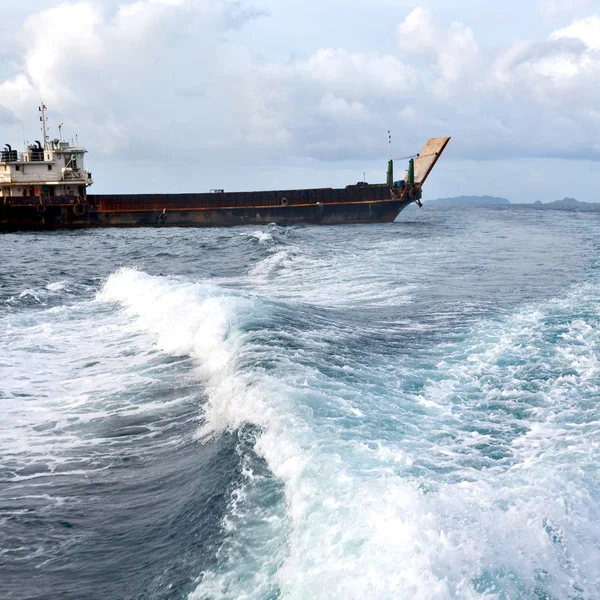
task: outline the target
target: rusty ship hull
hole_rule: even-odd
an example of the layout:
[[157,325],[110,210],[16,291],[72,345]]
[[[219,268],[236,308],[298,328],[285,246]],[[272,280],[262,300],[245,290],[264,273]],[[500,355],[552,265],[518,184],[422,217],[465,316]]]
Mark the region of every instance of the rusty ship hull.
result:
[[220,227],[244,225],[279,224],[320,224],[327,225],[349,223],[392,222],[413,199],[381,198],[383,191],[380,187],[370,186],[361,189],[361,193],[347,201],[347,190],[297,190],[298,195],[307,194],[314,197],[293,199],[294,191],[258,193],[222,194],[212,198],[207,194],[189,194],[88,196],[85,204],[72,197],[57,197],[44,199],[41,204],[38,197],[25,198],[16,205],[8,204],[0,207],[0,228],[6,230],[112,227],[163,227],[168,226],[191,227]]
[[305,224],[331,225],[335,224],[392,222],[405,207],[420,200],[422,185],[450,138],[434,138],[428,142],[416,161],[411,161],[407,178],[399,182],[393,182],[393,163],[389,160],[387,184],[358,184],[339,189],[325,188],[254,192],[229,192],[190,194],[164,194],[100,195],[88,194],[68,195],[33,195],[18,197],[5,197],[0,205],[0,231],[97,228],[102,227],[221,227],[245,225],[259,225],[273,223],[282,225]]

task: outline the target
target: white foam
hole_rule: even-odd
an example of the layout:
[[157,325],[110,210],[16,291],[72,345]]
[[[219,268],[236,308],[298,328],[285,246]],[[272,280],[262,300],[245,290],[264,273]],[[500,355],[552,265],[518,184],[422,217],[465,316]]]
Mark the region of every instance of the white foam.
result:
[[273,298],[296,302],[300,301],[322,306],[394,306],[411,303],[414,290],[419,289],[419,284],[413,280],[382,282],[381,271],[384,264],[391,269],[397,269],[397,263],[402,260],[401,250],[388,241],[375,244],[369,248],[363,248],[350,243],[341,248],[337,245],[320,247],[287,239],[285,244],[279,243],[269,248],[269,254],[252,266],[248,274],[253,289]]
[[19,298],[23,298],[30,297],[34,298],[37,302],[41,302],[41,299],[39,291],[32,289],[26,289],[19,294]]
[[[577,303],[586,302],[591,311],[590,294],[539,307],[499,321],[480,323],[461,341],[440,348],[437,369],[396,362],[393,356],[377,356],[373,363],[344,364],[339,380],[317,369],[330,350],[320,331],[302,333],[300,350],[264,341],[258,325],[276,308],[256,298],[177,278],[152,277],[139,271],[122,270],[108,278],[96,301],[101,310],[111,305],[111,328],[102,332],[103,350],[126,337],[154,342],[162,352],[195,359],[197,377],[208,397],[198,434],[201,439],[251,423],[259,428],[255,449],[284,487],[285,505],[259,513],[262,482],[247,464],[242,485],[233,494],[223,526],[230,540],[219,552],[219,568],[202,575],[190,599],[266,597],[278,589],[284,598],[499,598],[532,596],[537,588],[557,598],[576,596],[577,585],[590,598],[600,594],[600,529],[595,525],[598,511],[587,473],[600,459],[596,416],[578,424],[582,406],[598,392],[598,336],[594,318],[568,318]],[[59,421],[90,398],[75,393],[71,403],[47,404],[39,422]],[[402,389],[402,381],[421,369],[426,384],[420,389]],[[494,441],[509,459],[491,459],[484,453]],[[40,343],[44,338],[43,328],[30,337]],[[267,356],[272,368],[262,368],[260,356]]]
[[[375,409],[389,412],[380,416],[395,419],[395,399],[371,394],[357,403],[360,393],[330,381],[310,368],[287,362],[285,348],[273,348],[274,356],[292,369],[268,373],[255,366],[244,368],[246,354],[254,352],[252,337],[244,332],[245,319],[256,318],[266,307],[258,302],[183,281],[159,279],[128,271],[111,277],[100,297],[120,301],[139,327],[154,334],[162,350],[193,355],[209,396],[201,437],[250,423],[261,427],[255,450],[265,458],[273,474],[285,484],[287,526],[271,529],[265,519],[261,529],[244,522],[242,504],[250,502],[243,488],[235,496],[227,526],[250,545],[249,527],[253,536],[287,532],[287,540],[272,540],[268,556],[262,547],[248,547],[245,556],[233,547],[228,549],[223,571],[206,573],[191,598],[252,598],[266,593],[275,583],[286,598],[396,598],[495,598],[500,587],[508,594],[529,593],[538,585],[559,597],[577,588],[597,590],[598,556],[585,548],[597,546],[600,532],[585,525],[585,516],[595,509],[588,491],[574,492],[572,480],[561,475],[563,427],[552,427],[563,406],[570,406],[568,395],[583,381],[592,382],[596,367],[593,349],[597,348],[594,329],[573,320],[551,360],[562,361],[567,357],[578,374],[574,380],[556,378],[548,381],[541,395],[548,405],[539,413],[538,393],[524,390],[528,381],[520,361],[552,347],[539,339],[545,335],[547,313],[538,310],[514,316],[509,322],[475,329],[466,346],[440,349],[445,357],[439,368],[445,374],[413,397],[431,411],[416,419],[419,428],[395,442],[361,436],[340,441],[331,423],[308,408],[323,402],[335,420],[345,415],[359,419],[368,437]],[[516,408],[524,393],[531,409],[523,434],[499,440],[513,453],[514,461],[486,470],[480,447],[499,436],[463,428],[468,417],[485,430],[483,403],[497,402]],[[408,473],[426,457],[436,467],[452,468],[459,479],[455,483],[433,477],[424,482]],[[589,439],[575,435],[569,452],[580,453]],[[497,421],[491,412],[489,427],[505,429],[512,421]],[[446,430],[454,436],[450,444],[437,437]],[[460,403],[461,417],[447,408]],[[468,465],[470,455],[480,466]],[[538,579],[544,569],[548,579]]]
[[[414,399],[435,410],[419,420],[416,432],[393,444],[344,442],[304,409],[309,392],[257,374],[229,396],[213,397],[208,423],[236,422],[240,415],[263,428],[256,447],[277,477],[284,481],[290,522],[289,547],[274,578],[284,598],[475,598],[530,597],[537,588],[556,597],[570,597],[582,589],[585,597],[595,597],[600,591],[600,551],[600,528],[587,522],[598,511],[577,465],[597,463],[599,445],[595,425],[584,426],[585,434],[557,424],[576,404],[578,386],[588,381],[590,393],[597,394],[597,333],[586,323],[570,321],[563,345],[544,340],[557,307],[553,305],[523,312],[500,324],[483,323],[461,347],[439,349],[446,357],[439,367],[446,376],[429,384]],[[265,589],[258,579],[246,580],[242,590],[234,586],[234,573],[213,574],[190,597],[257,597]],[[543,389],[531,392],[526,387],[532,382],[526,370],[536,363],[543,367],[549,359],[557,374],[572,367],[579,374],[572,380],[559,375],[537,381]],[[434,468],[452,468],[456,474],[454,483],[431,474],[429,481],[408,476],[407,469],[427,458]],[[524,400],[529,415],[522,420],[523,433],[511,437],[510,428],[519,425],[509,413],[498,416],[484,408],[491,402],[515,411]],[[503,444],[513,457],[510,463],[492,462],[488,470],[480,447],[494,441]],[[493,435],[462,428],[470,422],[482,429],[497,429]],[[327,381],[314,382],[309,387],[327,389]],[[438,436],[446,431],[454,438],[449,444]],[[574,460],[571,472],[563,463],[570,455]],[[386,410],[395,411],[392,397]],[[539,399],[547,405],[540,413]]]
[[[112,452],[111,447],[120,441],[105,437],[101,426],[95,435],[90,435],[89,424],[99,424],[111,417],[128,417],[144,413],[160,414],[170,403],[138,402],[135,389],[146,389],[156,380],[147,369],[152,358],[147,351],[153,341],[136,338],[127,330],[127,319],[105,310],[96,302],[85,302],[74,305],[7,315],[2,320],[4,334],[0,340],[0,371],[3,425],[0,431],[0,450],[7,479],[13,482],[45,477],[53,473],[77,473],[83,459],[90,470],[103,469]],[[152,436],[153,425],[148,425],[148,433],[139,435]],[[92,457],[86,449],[97,448]],[[186,401],[182,397],[171,402]]]
[[61,291],[65,289],[67,285],[67,281],[56,281],[58,282],[54,282],[47,284],[46,289],[50,291],[56,292],[57,291]]
[[269,233],[265,231],[260,231],[260,230],[254,232],[250,234],[250,237],[252,237],[256,239],[262,244],[272,240],[273,236]]

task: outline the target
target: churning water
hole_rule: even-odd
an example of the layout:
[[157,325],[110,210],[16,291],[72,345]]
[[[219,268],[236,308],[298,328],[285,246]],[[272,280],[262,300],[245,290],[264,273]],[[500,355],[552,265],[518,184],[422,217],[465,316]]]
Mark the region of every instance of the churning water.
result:
[[439,599],[596,599],[600,597],[600,215],[523,210],[429,209],[407,212],[393,225],[276,228],[109,230],[0,236],[0,597],[4,599]]

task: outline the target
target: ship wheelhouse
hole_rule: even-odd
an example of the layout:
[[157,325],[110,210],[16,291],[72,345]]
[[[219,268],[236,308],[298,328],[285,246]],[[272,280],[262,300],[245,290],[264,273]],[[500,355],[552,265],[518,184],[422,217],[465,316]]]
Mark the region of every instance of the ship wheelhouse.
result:
[[86,199],[86,190],[93,182],[91,173],[84,168],[85,148],[59,139],[49,140],[46,135],[45,105],[39,108],[42,113],[40,119],[43,123],[43,143],[39,141],[27,146],[24,152],[15,151],[8,143],[0,153],[0,197],[5,199],[12,198],[12,202],[18,202],[17,198],[27,198],[74,197],[82,201]]

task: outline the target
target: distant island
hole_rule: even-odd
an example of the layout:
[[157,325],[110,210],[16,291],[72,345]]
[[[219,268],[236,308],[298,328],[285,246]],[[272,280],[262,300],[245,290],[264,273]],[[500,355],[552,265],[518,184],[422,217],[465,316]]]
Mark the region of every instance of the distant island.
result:
[[512,203],[505,198],[488,196],[459,196],[459,197],[435,199],[426,201],[424,205],[429,206],[452,207],[459,206],[508,206]]
[[581,202],[573,198],[566,197],[562,200],[559,200],[547,203],[543,203],[539,200],[532,204],[525,205],[523,204],[519,206],[526,206],[532,208],[544,210],[550,209],[553,210],[560,210],[580,212],[593,212],[600,211],[600,203],[593,203]]
[[568,197],[561,200],[543,203],[539,200],[533,203],[522,203],[514,204],[505,198],[489,196],[460,196],[449,198],[443,198],[425,201],[424,205],[427,207],[505,207],[510,206],[514,208],[522,208],[544,210],[559,210],[577,212],[600,212],[600,203],[595,203],[581,202],[573,198]]

